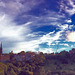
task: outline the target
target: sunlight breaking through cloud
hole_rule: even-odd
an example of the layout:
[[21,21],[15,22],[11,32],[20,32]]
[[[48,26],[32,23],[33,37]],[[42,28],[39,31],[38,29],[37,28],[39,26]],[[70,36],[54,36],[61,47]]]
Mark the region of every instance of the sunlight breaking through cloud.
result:
[[72,32],[68,32],[67,39],[68,41],[75,42],[75,32],[73,30]]

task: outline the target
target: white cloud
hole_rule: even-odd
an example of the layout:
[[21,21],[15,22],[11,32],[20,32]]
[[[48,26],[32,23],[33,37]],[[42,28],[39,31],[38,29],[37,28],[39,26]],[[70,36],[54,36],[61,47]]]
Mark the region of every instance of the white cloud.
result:
[[[66,19],[65,18],[65,16],[63,15],[57,14],[59,13],[49,11],[48,13],[46,10],[47,14],[45,15],[43,15],[37,18],[34,16],[29,16],[32,18],[30,18],[33,23],[31,24],[34,26],[39,27],[52,25],[57,26],[61,25],[61,21],[64,22],[64,21],[61,20]],[[55,14],[56,14],[56,15],[55,16]]]
[[75,32],[73,31],[71,32],[70,30],[67,34],[67,39],[66,37],[67,41],[75,42]]
[[72,9],[70,9],[66,8],[65,11],[69,13],[71,15],[75,14],[75,6],[74,1],[70,0],[69,1],[69,2],[72,7]]
[[69,47],[69,45],[67,44],[61,44],[63,43],[59,44],[60,45],[66,46]]
[[49,33],[45,35],[44,34],[42,38],[41,36],[41,39],[42,43],[46,42],[48,43],[46,44],[50,46],[52,42],[56,41],[56,40],[60,39],[60,37],[62,34],[61,35],[62,31],[60,31],[55,34],[56,35],[51,36],[50,33]]
[[53,49],[51,48],[40,48],[39,51],[45,53],[53,53]]
[[70,46],[67,44],[63,44],[68,47]]
[[65,25],[61,25],[60,28],[64,30],[68,29],[68,24],[63,24]]
[[[71,15],[75,14],[75,5],[73,0],[66,0],[67,4],[64,3],[64,0],[62,0],[61,3],[60,7],[61,5],[60,12],[63,10],[69,14],[70,15]],[[68,7],[71,6],[73,8]]]
[[[31,35],[30,23],[32,26],[32,23],[35,23],[31,21],[26,23],[22,25],[18,25],[12,21],[14,20],[9,16],[5,14],[5,15],[2,16],[1,14],[0,22],[1,20],[0,25],[0,36],[1,34],[0,39],[3,38],[5,38],[2,40],[6,41],[4,40],[11,41],[15,41],[15,46],[14,46],[10,48],[9,46],[9,49],[14,51],[15,52],[19,52],[23,50],[27,51],[31,50],[32,51],[36,51],[36,48],[39,48],[40,50],[39,44],[46,43],[44,42],[48,43],[46,44],[50,46],[52,43],[60,39],[60,36],[62,36],[62,32],[64,32],[64,30],[68,28],[68,27],[67,23],[66,25],[59,25],[59,29],[60,27],[61,29],[62,30],[55,33],[55,31],[51,32],[48,33],[44,35],[36,37],[39,34],[38,32],[36,33],[32,33]],[[31,37],[35,37],[37,38],[35,39],[37,40],[29,38]],[[48,53],[48,49],[44,49],[45,51],[43,52],[46,52],[47,51]],[[29,40],[28,41],[26,40],[27,38],[27,36]],[[37,24],[36,28],[38,26]],[[4,48],[5,50],[7,49],[5,48]]]
[[75,25],[69,25],[69,29],[72,29],[74,26]]
[[56,45],[61,41],[59,41],[55,40],[57,41],[55,41]]
[[55,45],[57,44],[50,44],[54,46]]
[[27,26],[25,25],[29,25],[33,22],[28,22],[23,25]]
[[73,20],[69,19],[65,21],[68,23],[71,23],[72,21]]
[[62,48],[58,49],[58,51],[62,51],[68,49],[66,48]]
[[[31,34],[31,30],[29,25],[33,23],[32,22],[28,22],[22,25],[17,25],[14,21],[13,23],[13,18],[5,14],[3,15],[1,15],[0,22],[0,40],[3,41],[8,41],[6,42],[10,41],[14,41],[15,42],[15,46],[13,45],[14,46],[10,48],[9,46],[9,49],[12,50],[13,48],[14,52],[18,52],[22,50],[24,50],[29,51],[27,50],[35,51],[36,48],[39,48],[39,44],[47,42],[50,47],[51,43],[59,39],[61,38],[59,37],[63,34],[60,34],[64,31],[63,30],[58,32],[55,34],[54,35],[55,31],[49,33],[45,35],[43,35],[39,37],[36,38],[36,40],[33,39],[30,41],[25,40],[28,39],[26,37],[28,36],[29,39],[31,39],[30,36],[34,37],[39,34],[37,31],[38,34],[35,33]],[[6,50],[5,46],[4,49]]]
[[37,35],[32,34],[28,34],[27,37],[36,37]]
[[[61,35],[62,37],[62,31],[63,33],[65,29],[66,28],[69,26],[67,24],[66,26],[64,25],[65,28],[64,27],[63,29],[60,25],[60,28],[62,28],[62,30],[57,32],[56,34],[55,31],[49,33],[38,38],[35,39],[37,40],[31,39],[33,40],[26,42],[28,41],[20,42],[15,46],[15,50],[17,50],[13,52],[20,51],[18,49],[22,50],[22,49],[26,51],[31,50],[32,51],[36,51],[36,48],[40,49],[39,44],[45,43],[46,41],[47,45],[51,46],[49,45],[52,45],[53,42],[57,42],[55,43],[58,44],[58,42],[61,42],[56,40],[59,40],[60,38]],[[34,33],[26,35],[29,36],[35,37],[37,35]],[[70,46],[68,44],[64,44],[66,46]],[[55,45],[54,43],[53,45]],[[55,34],[54,35],[54,33],[55,33]],[[47,49],[46,50],[47,52]]]
[[54,33],[55,31],[54,29],[54,31],[49,33],[49,35]]
[[71,45],[71,48],[75,47],[73,46],[75,45]]
[[[50,52],[50,51],[48,51],[51,49],[51,53],[52,51],[53,53],[52,49],[51,48],[49,49],[49,48],[40,49],[39,44],[46,43],[50,46],[51,45],[56,45],[51,43],[56,42],[54,43],[58,44],[58,41],[57,40],[61,39],[60,37],[62,36],[62,32],[63,32],[69,28],[67,27],[72,28],[70,27],[72,26],[68,27],[70,26],[67,24],[62,25],[61,22],[61,20],[65,18],[65,16],[64,15],[60,15],[54,12],[49,11],[48,14],[40,17],[33,16],[29,15],[31,16],[28,16],[27,15],[23,17],[26,18],[26,17],[30,19],[30,21],[22,25],[18,25],[14,22],[13,21],[12,14],[14,15],[18,15],[20,13],[21,15],[21,12],[27,12],[36,6],[40,4],[40,2],[37,3],[37,1],[33,0],[25,2],[23,6],[20,1],[20,0],[19,1],[17,0],[16,2],[12,1],[10,1],[6,3],[1,2],[1,6],[7,9],[5,10],[3,10],[6,14],[0,16],[0,40],[7,41],[5,40],[9,41],[13,41],[15,42],[15,46],[14,46],[8,49],[12,50],[11,49],[15,51],[13,52],[19,52],[23,50],[28,51],[28,50],[35,51],[36,51],[36,47],[37,48],[41,51],[45,52]],[[35,26],[33,27],[37,26],[35,27],[48,26],[46,25],[50,26],[48,25],[54,25],[60,27],[58,28],[62,30],[55,33],[55,31],[48,33],[46,35],[46,32],[44,36],[44,34],[40,36],[37,35],[39,35],[38,31],[37,33],[30,32],[32,31],[31,28],[31,27]],[[67,23],[69,23],[72,21],[70,20],[66,20]],[[10,12],[11,16],[5,15],[8,14],[9,14]],[[68,46],[68,44],[63,44],[66,46]],[[31,39],[33,38],[36,37],[36,41],[35,39]],[[68,10],[67,8],[66,12]],[[73,5],[72,3],[71,5]],[[5,47],[4,49],[6,49]]]
[[11,17],[5,14],[0,16],[1,17],[0,20],[0,38],[6,38],[3,40],[10,40],[11,41],[12,40],[17,41],[15,40],[21,41],[19,40],[24,40],[24,37],[22,35],[23,33],[26,34],[30,32],[30,30],[27,26],[23,25],[20,25],[22,26],[15,24],[17,23],[14,23]]
[[[51,32],[45,35],[42,35],[44,36],[37,38],[39,39],[28,41],[27,43],[26,41],[17,43],[17,45],[15,45],[15,49],[13,50],[17,50],[13,52],[19,52],[19,50],[23,50],[27,51],[31,50],[32,51],[36,51],[36,49],[37,47],[39,51],[44,49],[40,49],[39,44],[41,44],[47,42],[48,45],[50,46],[52,42],[56,41],[56,40],[60,39],[61,34],[61,30],[60,32],[58,32],[53,36],[50,35]],[[49,49],[45,49],[44,47],[45,52],[44,50],[45,53],[47,50],[47,53]],[[53,34],[53,33],[52,32],[52,34]]]

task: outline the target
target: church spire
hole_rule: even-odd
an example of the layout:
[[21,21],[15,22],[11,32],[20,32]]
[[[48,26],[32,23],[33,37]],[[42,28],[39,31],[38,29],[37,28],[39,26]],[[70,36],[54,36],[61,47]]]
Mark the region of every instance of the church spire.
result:
[[0,48],[0,54],[2,54],[2,43],[1,41]]

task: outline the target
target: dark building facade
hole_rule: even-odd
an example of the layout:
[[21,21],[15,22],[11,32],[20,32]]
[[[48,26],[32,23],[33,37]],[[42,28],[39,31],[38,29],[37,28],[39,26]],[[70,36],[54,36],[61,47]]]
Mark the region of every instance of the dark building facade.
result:
[[0,56],[2,53],[2,41],[0,44]]

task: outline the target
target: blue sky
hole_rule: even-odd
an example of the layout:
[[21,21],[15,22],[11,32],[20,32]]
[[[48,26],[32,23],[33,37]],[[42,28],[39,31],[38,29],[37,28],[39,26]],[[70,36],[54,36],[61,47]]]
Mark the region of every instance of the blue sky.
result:
[[59,52],[64,50],[68,51],[75,47],[75,37],[74,39],[75,33],[75,1],[73,0],[41,0],[0,0],[0,41],[2,41],[3,45],[3,53],[9,53],[10,51],[14,51],[12,52],[17,53],[21,51],[33,51],[37,52],[40,51],[45,53],[49,53],[56,52],[56,49]]

